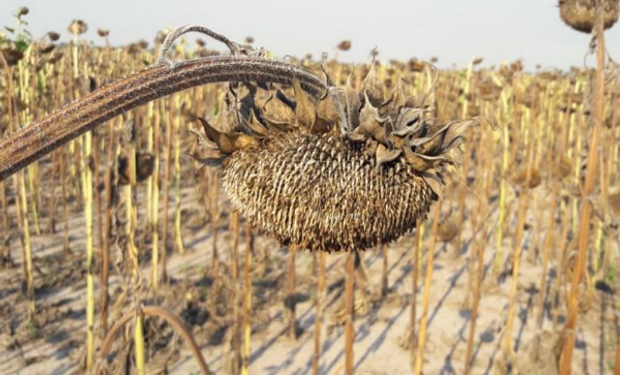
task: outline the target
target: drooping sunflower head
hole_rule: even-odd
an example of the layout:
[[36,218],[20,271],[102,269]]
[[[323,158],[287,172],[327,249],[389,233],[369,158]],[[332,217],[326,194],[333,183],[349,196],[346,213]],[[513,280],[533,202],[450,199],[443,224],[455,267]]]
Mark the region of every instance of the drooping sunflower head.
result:
[[432,117],[433,108],[426,103],[426,97],[413,97],[410,85],[401,79],[388,93],[372,65],[358,92],[349,85],[339,87],[331,86],[322,96],[312,97],[295,81],[291,88],[266,90],[248,84],[243,92],[230,93],[227,107],[212,123],[200,118],[207,139],[216,145],[220,153],[219,159],[200,159],[207,164],[221,164],[225,188],[235,207],[256,226],[286,245],[321,251],[361,250],[394,240],[413,228],[417,220],[423,219],[433,201],[441,195],[446,167],[454,162],[449,151],[459,145],[466,130],[478,123],[473,119],[437,125]]

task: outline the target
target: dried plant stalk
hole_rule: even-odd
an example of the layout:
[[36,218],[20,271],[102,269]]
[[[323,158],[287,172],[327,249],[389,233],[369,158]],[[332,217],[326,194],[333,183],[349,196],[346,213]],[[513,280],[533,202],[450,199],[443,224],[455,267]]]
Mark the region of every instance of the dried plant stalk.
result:
[[233,291],[233,323],[231,339],[232,359],[232,370],[233,374],[239,374],[242,363],[241,342],[241,322],[239,310],[240,295],[238,286],[239,280],[239,227],[240,225],[239,214],[236,210],[231,213],[230,223],[233,242],[231,252],[232,287]]
[[[161,125],[160,116],[158,113],[155,117],[153,127],[153,142],[152,149],[154,157],[154,164],[153,173],[149,180],[151,187],[149,190],[151,196],[149,201],[151,202],[150,210],[152,238],[152,286],[154,290],[157,290],[159,283],[159,256],[160,252],[159,233],[159,202],[160,198],[159,193],[160,159],[159,155],[160,145],[160,131]],[[165,253],[166,249],[164,245],[163,252]]]
[[217,226],[219,218],[219,207],[218,203],[219,195],[219,175],[216,173],[211,173],[209,179],[210,185],[209,190],[211,198],[210,207],[211,215],[211,229],[213,241],[212,250],[212,260],[211,267],[215,278],[219,278],[219,259],[217,241],[217,237],[218,233]]
[[108,326],[108,311],[109,295],[108,291],[109,285],[110,254],[112,230],[113,195],[112,176],[112,169],[114,154],[114,121],[110,121],[108,125],[108,133],[106,159],[106,164],[107,168],[104,183],[105,213],[103,228],[102,262],[101,269],[101,283],[102,287],[101,294],[100,328],[104,336],[107,332]]
[[380,293],[383,298],[388,294],[389,288],[388,274],[389,270],[388,247],[384,245],[380,247],[381,249],[383,260],[382,274],[381,278]]
[[0,200],[3,209],[2,212],[3,234],[2,243],[0,243],[0,246],[3,250],[0,256],[0,264],[3,263],[8,266],[12,262],[10,242],[10,227],[7,196],[6,193],[6,187],[4,182],[0,182]]
[[289,311],[289,323],[288,334],[289,338],[295,340],[297,337],[297,331],[296,308],[297,301],[296,300],[296,249],[292,247],[289,251],[289,259],[288,282],[288,294],[286,298],[286,306]]
[[[586,198],[594,193],[596,185],[598,153],[601,128],[604,120],[605,62],[605,44],[603,18],[603,7],[602,0],[596,0],[596,13],[594,29],[596,35],[597,67],[595,77],[595,84],[593,108],[593,127],[589,149],[585,179],[583,187],[583,194]],[[566,333],[566,338],[560,363],[560,375],[567,375],[571,374],[577,319],[578,315],[579,285],[586,270],[586,262],[591,219],[593,210],[592,203],[587,199],[583,199],[581,205],[579,232],[577,236],[578,246],[578,256],[574,269],[570,295],[568,299],[568,315],[565,327]]]
[[506,207],[507,183],[509,164],[509,134],[506,128],[502,133],[503,156],[502,159],[502,174],[500,182],[499,215],[497,229],[497,246],[494,264],[494,271],[497,276],[501,273],[501,264],[503,257],[503,233],[506,217]]
[[[14,188],[17,193],[16,201],[17,220],[19,229],[22,234],[21,242],[22,246],[23,262],[22,260],[23,282],[26,287],[26,294],[29,301],[29,312],[31,320],[34,316],[35,308],[35,300],[32,253],[30,235],[30,225],[28,219],[28,203],[25,184],[24,171],[15,176],[13,180]],[[13,68],[8,65],[3,53],[0,53],[0,59],[7,74],[6,83],[7,83],[6,94],[8,105],[8,121],[9,119],[8,129],[13,130],[17,126],[14,124],[15,118],[13,104],[15,101],[15,94],[13,78]]]
[[61,191],[63,203],[63,219],[64,223],[63,230],[63,247],[65,252],[68,253],[70,250],[69,225],[69,214],[68,195],[67,184],[66,161],[66,155],[61,151],[60,169],[61,187]]
[[511,358],[514,353],[513,346],[513,337],[512,332],[518,301],[518,283],[521,261],[521,256],[523,248],[522,244],[522,240],[529,202],[530,196],[529,186],[532,176],[532,165],[534,158],[533,148],[534,144],[531,140],[526,138],[529,143],[527,166],[527,170],[525,178],[525,182],[519,202],[519,208],[517,218],[516,230],[513,241],[512,272],[512,280],[509,301],[509,307],[502,345],[503,353]]
[[211,57],[170,64],[157,64],[107,86],[102,87],[89,95],[65,106],[48,116],[4,138],[0,144],[0,181],[20,169],[87,131],[126,111],[158,98],[193,87],[208,83],[223,82],[250,82],[255,81],[291,84],[294,78],[312,95],[320,96],[326,89],[325,84],[318,78],[297,66],[274,60],[258,57]]
[[21,203],[17,210],[21,212],[22,228],[23,236],[22,243],[24,258],[24,262],[26,273],[26,289],[27,297],[29,300],[30,313],[32,318],[34,317],[35,309],[35,291],[34,286],[33,263],[31,242],[30,235],[30,226],[28,218],[28,201],[26,191],[26,185],[23,171],[19,173],[19,197]]
[[251,322],[252,300],[252,285],[251,278],[252,256],[254,249],[254,238],[251,225],[247,224],[245,231],[247,244],[245,253],[244,274],[244,298],[242,331],[244,340],[243,343],[242,368],[241,375],[249,375],[249,371],[251,348]]
[[548,267],[549,260],[551,253],[554,226],[556,217],[557,201],[557,197],[559,188],[559,184],[555,183],[552,192],[549,205],[549,215],[547,229],[547,233],[544,244],[542,264],[542,271],[539,286],[540,294],[537,309],[536,324],[538,329],[542,330],[544,318],[544,314],[546,295],[546,290]]
[[86,347],[86,363],[87,371],[91,371],[94,365],[95,351],[95,336],[94,327],[95,315],[94,264],[94,235],[93,231],[94,227],[93,222],[93,172],[87,164],[92,155],[92,134],[89,132],[84,135],[82,153],[82,175],[83,185],[84,210],[86,229],[86,264],[87,272],[86,276],[87,286],[87,299],[86,316],[87,324]]
[[424,287],[423,296],[423,300],[422,313],[419,326],[419,333],[417,345],[417,352],[414,367],[414,374],[418,375],[422,374],[422,370],[424,359],[424,352],[426,341],[426,335],[428,319],[428,313],[433,267],[436,240],[439,221],[439,216],[441,208],[441,200],[435,206],[433,212],[433,221],[430,236],[430,241],[427,259],[427,263]]
[[[480,202],[479,213],[481,225],[481,233],[477,242],[472,245],[476,247],[472,251],[472,258],[476,257],[475,278],[473,284],[473,298],[471,314],[471,318],[469,324],[469,332],[467,340],[467,346],[466,350],[464,375],[469,375],[473,360],[472,356],[474,344],[477,319],[478,319],[478,312],[481,295],[481,290],[484,273],[484,258],[485,246],[487,238],[487,232],[485,224],[487,213],[487,201]],[[474,267],[470,267],[470,271],[473,275]],[[474,242],[476,234],[472,240]],[[478,230],[474,227],[474,231]]]
[[325,293],[325,268],[326,256],[325,252],[321,252],[319,256],[318,278],[316,302],[315,334],[314,339],[314,353],[312,365],[312,375],[318,375],[319,373],[321,346],[321,334],[323,319],[323,313]]
[[[178,116],[174,120],[174,155],[173,157],[174,173],[173,181],[175,194],[175,218],[174,222],[175,234],[175,246],[179,254],[185,254],[185,248],[182,234],[181,221],[181,197],[182,199],[181,182],[180,147],[181,140],[180,137],[181,122]],[[177,96],[174,100],[176,113],[178,114],[181,107],[180,100]]]
[[128,323],[132,319],[141,316],[150,316],[162,318],[173,327],[175,331],[179,333],[190,346],[193,355],[199,365],[202,375],[210,375],[211,373],[198,345],[190,332],[179,318],[168,311],[159,307],[153,306],[145,306],[136,312],[130,312],[120,317],[103,340],[99,354],[99,361],[95,373],[99,375],[103,375],[107,373],[105,367],[116,333]]
[[355,338],[354,315],[354,311],[355,299],[354,295],[355,275],[355,252],[351,252],[346,256],[345,269],[346,274],[345,287],[345,366],[345,375],[352,375],[354,372],[354,349],[353,347]]
[[[137,279],[140,271],[139,264],[139,250],[135,241],[135,235],[138,223],[138,208],[135,206],[137,194],[136,184],[137,180],[136,151],[136,140],[134,136],[135,131],[133,128],[130,132],[130,138],[126,146],[127,168],[127,175],[129,182],[125,187],[125,214],[126,218],[125,229],[125,233],[127,237],[127,251],[131,264],[132,276]],[[131,128],[135,127],[135,123],[131,121]]]
[[419,276],[421,269],[420,265],[421,253],[421,247],[422,235],[421,237],[422,226],[419,221],[416,225],[414,241],[414,251],[412,251],[412,264],[413,268],[412,277],[412,296],[410,316],[410,322],[408,338],[408,344],[412,350],[412,354],[416,352],[414,351],[417,347],[416,324],[418,285]]
[[[465,200],[468,187],[467,186],[467,180],[470,160],[471,158],[471,151],[467,148],[464,152],[464,157],[462,167],[462,175],[464,180],[460,189],[458,205],[457,228],[454,251],[453,255],[456,257],[460,255],[462,245],[461,240],[463,225],[465,217]],[[461,116],[467,118],[469,109],[469,101],[468,96],[471,89],[471,79],[477,58],[473,58],[470,62],[468,68],[463,90],[464,99]]]
[[136,318],[134,334],[135,352],[136,370],[138,375],[146,375],[146,369],[145,365],[146,361],[145,356],[145,348],[144,325],[144,316],[142,312],[138,311],[136,315]]
[[615,358],[615,362],[613,375],[620,375],[620,330],[617,337],[617,348]]
[[[167,253],[168,235],[170,188],[170,177],[172,165],[171,166],[172,144],[172,123],[174,120],[172,115],[173,111],[171,109],[168,113],[168,118],[166,122],[166,138],[164,152],[165,166],[163,183],[165,184],[163,198],[164,202],[163,213],[162,236],[162,244],[163,248],[162,255],[162,278],[163,282],[168,282],[167,271]],[[171,100],[170,106],[173,105]]]

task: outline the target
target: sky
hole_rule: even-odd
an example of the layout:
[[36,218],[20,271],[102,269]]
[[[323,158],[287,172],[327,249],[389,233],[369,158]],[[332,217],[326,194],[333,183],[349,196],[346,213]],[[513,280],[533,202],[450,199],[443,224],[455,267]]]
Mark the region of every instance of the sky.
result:
[[[72,19],[82,19],[89,25],[89,31],[81,37],[97,44],[102,42],[95,32],[97,28],[109,29],[111,44],[120,45],[144,39],[151,43],[158,30],[190,24],[203,25],[240,43],[248,36],[255,38],[255,45],[264,47],[279,56],[303,56],[310,52],[317,59],[324,51],[333,56],[340,41],[347,39],[352,41],[351,51],[338,53],[338,60],[364,64],[369,58],[369,52],[377,46],[380,60],[439,57],[438,67],[466,66],[473,56],[483,57],[486,66],[522,59],[529,70],[538,64],[545,68],[567,69],[571,66],[583,66],[590,36],[571,29],[560,20],[556,0],[371,0],[359,1],[315,0],[310,1],[242,0],[233,1],[187,0],[2,0],[0,7],[0,26],[14,26],[14,11],[21,6],[29,6],[28,29],[36,38],[51,30],[62,33],[62,41],[70,41],[70,35],[67,29]],[[613,59],[620,60],[620,24],[606,32],[608,50]],[[222,50],[216,42],[207,40],[207,47]],[[594,57],[587,59],[588,66],[594,65]]]

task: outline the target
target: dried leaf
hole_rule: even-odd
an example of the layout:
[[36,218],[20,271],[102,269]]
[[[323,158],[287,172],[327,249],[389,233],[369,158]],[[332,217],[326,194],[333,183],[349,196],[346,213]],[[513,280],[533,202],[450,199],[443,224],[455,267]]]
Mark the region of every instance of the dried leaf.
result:
[[372,105],[378,108],[382,105],[385,99],[384,96],[384,87],[381,81],[378,77],[376,73],[376,66],[374,61],[367,75],[362,82],[361,87],[361,93],[366,96],[366,100],[369,100]]
[[464,140],[463,135],[468,128],[478,125],[478,122],[474,120],[465,120],[461,121],[455,121],[447,124],[438,131],[429,137],[419,139],[411,144],[417,146],[416,152],[428,156],[436,156],[447,153],[451,149],[459,145]]
[[203,126],[206,135],[208,139],[216,144],[221,153],[228,155],[238,150],[246,148],[257,144],[257,140],[249,136],[242,133],[237,133],[227,134],[219,131],[213,127],[203,118],[198,118]]
[[349,125],[351,126],[351,130],[357,128],[360,124],[360,117],[361,101],[359,96],[357,92],[349,86],[342,89],[341,95],[346,108],[345,109]]
[[394,149],[390,150],[383,145],[379,144],[376,151],[376,165],[378,169],[382,164],[391,162],[398,158],[401,155],[402,151],[398,149]]
[[265,103],[261,111],[262,117],[270,123],[275,124],[285,124],[289,125],[292,124],[295,117],[295,113],[292,108],[287,105],[278,98],[273,96],[271,96]]
[[432,190],[436,194],[437,198],[441,198],[443,196],[444,184],[442,177],[433,170],[428,171],[421,174],[421,175]]
[[251,117],[247,120],[242,118],[243,125],[247,128],[253,133],[258,136],[267,136],[268,134],[268,129],[259,122],[256,118],[253,113],[249,115]]
[[424,121],[424,109],[420,108],[415,108],[405,107],[400,110],[397,117],[396,117],[394,134],[401,136],[415,135],[423,133],[426,129],[427,125]]
[[294,92],[296,103],[295,112],[295,116],[297,120],[297,123],[303,127],[310,129],[314,125],[317,116],[316,111],[314,104],[310,101],[309,97],[301,87],[298,80],[294,80],[293,84]]
[[404,148],[404,156],[407,161],[415,170],[419,172],[423,172],[441,165],[446,163],[449,164],[453,162],[449,157],[441,156],[430,156],[414,152],[408,148]]
[[330,95],[326,95],[325,97],[318,102],[316,108],[316,112],[319,117],[324,120],[330,124],[337,124],[340,120],[340,116],[337,105],[334,100]]
[[393,118],[398,118],[399,113],[406,103],[407,97],[405,93],[404,88],[403,80],[399,79],[397,84],[390,94],[388,99],[382,106],[380,111],[383,116],[389,116]]
[[368,136],[385,145],[386,143],[385,130],[380,122],[385,120],[379,118],[378,113],[376,108],[374,107],[367,101],[365,105],[360,114],[360,126],[356,128],[354,132]]
[[407,147],[407,138],[396,134],[393,131],[388,138],[389,142],[393,145],[394,148],[398,148],[399,149]]

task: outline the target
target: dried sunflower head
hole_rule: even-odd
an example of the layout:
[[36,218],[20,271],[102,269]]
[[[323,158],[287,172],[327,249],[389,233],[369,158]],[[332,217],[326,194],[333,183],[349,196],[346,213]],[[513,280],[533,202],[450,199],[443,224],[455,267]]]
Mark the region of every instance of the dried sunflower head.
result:
[[[559,0],[560,18],[568,25],[574,29],[586,33],[591,33],[594,26],[596,4],[596,0]],[[601,0],[603,9],[604,29],[611,28],[617,22],[620,11],[620,1],[616,0]]]
[[200,137],[215,144],[220,153],[220,158],[198,159],[209,165],[221,165],[224,186],[235,207],[256,226],[285,245],[317,251],[352,251],[362,250],[394,240],[415,227],[416,221],[424,219],[432,202],[441,195],[446,167],[454,162],[448,151],[459,145],[466,130],[478,122],[474,120],[457,121],[446,124],[435,124],[424,98],[411,97],[407,82],[400,79],[389,93],[371,66],[359,92],[349,86],[331,87],[321,97],[313,98],[295,81],[291,89],[265,91],[250,85],[236,94],[237,100],[229,100],[227,108],[211,123],[201,118],[205,133]]
[[84,34],[84,33],[88,31],[88,27],[86,23],[82,20],[77,19],[79,20],[73,20],[70,25],[69,24],[68,30],[71,34],[78,35]]

